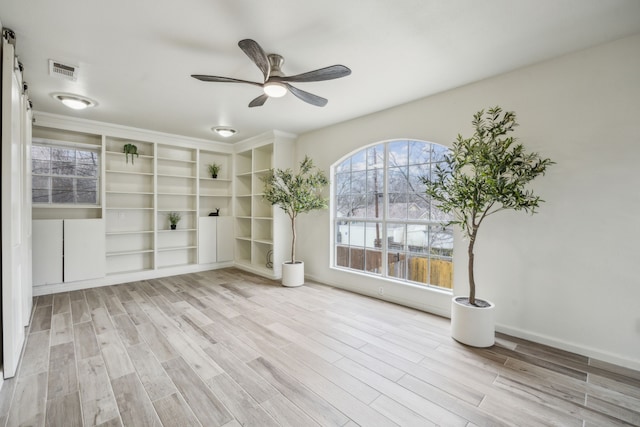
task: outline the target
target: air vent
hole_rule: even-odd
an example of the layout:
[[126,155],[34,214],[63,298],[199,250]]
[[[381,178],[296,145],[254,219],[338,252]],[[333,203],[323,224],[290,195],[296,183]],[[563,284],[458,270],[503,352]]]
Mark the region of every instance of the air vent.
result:
[[79,67],[62,63],[58,61],[53,60],[49,59],[49,75],[54,76],[61,77],[69,80],[76,81],[78,77]]

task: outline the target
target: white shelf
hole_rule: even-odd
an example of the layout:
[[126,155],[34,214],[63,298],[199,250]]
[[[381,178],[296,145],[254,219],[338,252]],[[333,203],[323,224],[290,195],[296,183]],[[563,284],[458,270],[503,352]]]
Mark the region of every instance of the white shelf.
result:
[[142,230],[138,231],[122,231],[118,232],[118,231],[107,232],[106,235],[109,236],[131,235],[142,234],[150,234],[154,232],[153,230]]
[[119,194],[130,195],[152,195],[155,193],[151,192],[147,192],[127,191],[118,191],[108,190],[107,189],[106,194],[111,194],[115,195]]
[[198,247],[196,246],[177,246],[179,247],[174,247],[158,248],[158,252],[178,251],[183,250],[188,250],[195,249]]
[[176,162],[192,164],[196,163],[196,161],[194,160],[186,160],[173,158],[161,157],[156,158],[160,161],[165,161]]
[[145,207],[147,208],[139,207],[108,207],[105,209],[110,210],[152,210],[155,208],[151,207]]
[[134,254],[149,253],[153,252],[153,249],[146,249],[144,250],[127,251],[107,252],[106,255],[107,257],[118,256],[130,255]]
[[162,192],[158,192],[157,195],[162,196],[196,196],[196,194],[192,193],[172,193]]
[[159,233],[178,232],[192,232],[197,230],[194,228],[184,229],[186,228],[177,228],[175,229],[160,229],[156,231]]
[[273,245],[273,240],[258,239],[254,239],[254,242],[257,243],[267,245]]
[[170,174],[162,174],[158,173],[157,176],[160,178],[172,178],[191,179],[196,179],[197,177],[192,175],[188,175]]
[[117,174],[138,175],[143,176],[154,176],[153,172],[141,172],[131,171],[111,170],[107,170],[104,172],[108,173]]

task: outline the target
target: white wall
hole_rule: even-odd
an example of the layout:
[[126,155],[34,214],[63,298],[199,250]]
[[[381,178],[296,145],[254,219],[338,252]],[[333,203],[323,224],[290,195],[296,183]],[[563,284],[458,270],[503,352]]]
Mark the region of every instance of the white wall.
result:
[[[298,140],[297,159],[309,154],[319,166],[326,170],[337,160],[367,144],[393,138],[414,138],[449,145],[458,133],[470,135],[472,114],[480,109],[498,105],[516,112],[520,123],[515,134],[525,146],[558,162],[532,186],[546,201],[535,216],[508,212],[488,219],[479,235],[476,258],[479,295],[498,304],[498,330],[640,370],[640,276],[634,267],[640,260],[640,178],[637,167],[640,155],[640,34],[410,103],[385,111],[302,135]],[[450,299],[447,295],[380,281],[366,276],[329,269],[329,211],[324,211],[300,217],[299,257],[305,261],[307,275],[316,280],[373,295],[383,285],[386,298],[441,314],[448,315]],[[466,243],[457,235],[454,258],[456,294],[466,292]]]

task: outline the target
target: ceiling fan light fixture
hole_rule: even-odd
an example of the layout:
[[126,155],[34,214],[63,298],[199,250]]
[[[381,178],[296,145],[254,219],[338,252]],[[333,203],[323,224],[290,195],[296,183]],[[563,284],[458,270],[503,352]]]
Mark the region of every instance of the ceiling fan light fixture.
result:
[[88,98],[79,95],[60,93],[54,93],[52,96],[59,101],[69,108],[76,110],[82,110],[97,105],[96,102]]
[[236,130],[232,128],[226,127],[217,127],[213,128],[213,131],[222,137],[227,138],[233,136],[236,132]]
[[263,89],[264,93],[270,97],[278,98],[283,96],[287,93],[287,89],[285,85],[281,83],[277,82],[268,82],[264,84]]

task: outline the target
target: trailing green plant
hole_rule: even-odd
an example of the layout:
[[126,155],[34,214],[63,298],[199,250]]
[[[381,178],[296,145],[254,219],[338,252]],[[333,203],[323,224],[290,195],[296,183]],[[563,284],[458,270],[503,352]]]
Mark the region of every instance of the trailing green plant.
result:
[[212,177],[217,177],[217,175],[221,168],[221,165],[218,164],[214,162],[214,163],[208,165],[208,170]]
[[323,189],[328,185],[329,181],[325,173],[314,165],[311,158],[306,155],[297,172],[290,169],[270,169],[265,177],[261,178],[264,184],[264,191],[263,198],[271,204],[280,207],[289,217],[291,221],[292,238],[291,247],[291,263],[295,263],[296,223],[297,216],[302,213],[306,213],[315,210],[328,208],[328,201],[322,194]]
[[169,212],[167,215],[169,221],[171,225],[177,225],[180,220],[181,220],[182,216],[180,212]]
[[515,112],[504,112],[497,106],[486,111],[482,110],[475,114],[472,121],[475,131],[471,138],[464,138],[459,134],[450,151],[437,166],[433,176],[421,178],[426,186],[426,192],[444,213],[453,214],[453,220],[446,223],[459,225],[468,241],[469,304],[477,306],[475,295],[476,289],[474,270],[474,247],[480,226],[487,217],[504,210],[524,211],[533,214],[543,200],[527,188],[527,184],[546,171],[547,167],[555,163],[547,158],[541,158],[539,154],[534,152],[527,153],[522,144],[516,143],[515,137],[507,136],[517,125]]
[[133,165],[134,163],[134,155],[139,158],[139,155],[137,151],[137,146],[133,144],[129,143],[123,146],[123,151],[125,154],[127,164],[128,162],[128,156],[131,155],[132,163]]

